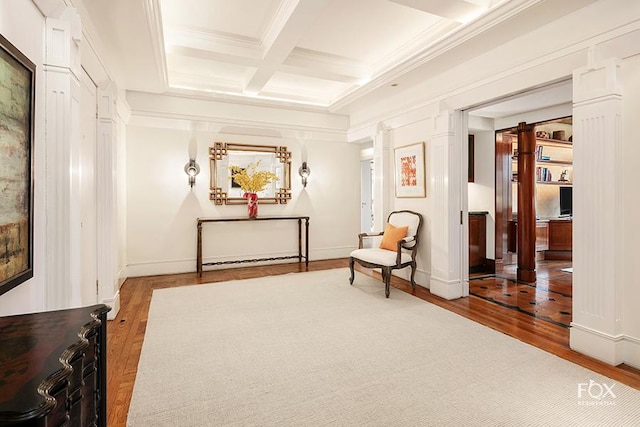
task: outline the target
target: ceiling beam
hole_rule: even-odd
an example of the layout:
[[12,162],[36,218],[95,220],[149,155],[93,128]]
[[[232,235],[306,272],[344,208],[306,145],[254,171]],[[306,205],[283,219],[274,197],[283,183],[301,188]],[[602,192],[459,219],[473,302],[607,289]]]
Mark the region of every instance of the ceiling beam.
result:
[[223,63],[228,63],[248,67],[258,67],[260,62],[258,59],[203,49],[183,46],[173,46],[167,53],[167,57],[186,57],[218,62]]
[[260,66],[249,78],[245,87],[245,92],[256,94],[260,92],[290,54],[321,12],[331,0],[284,0],[272,25],[263,41],[264,49],[263,61]]
[[485,9],[467,1],[463,0],[390,0],[390,1],[416,9],[461,23],[465,23],[481,14]]

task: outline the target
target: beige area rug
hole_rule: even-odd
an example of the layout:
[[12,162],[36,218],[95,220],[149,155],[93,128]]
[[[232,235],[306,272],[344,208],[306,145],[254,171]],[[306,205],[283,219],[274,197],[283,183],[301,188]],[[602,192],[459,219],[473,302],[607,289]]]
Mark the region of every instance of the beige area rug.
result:
[[167,289],[154,292],[127,425],[132,427],[169,426],[583,426],[640,426],[640,392],[395,289],[386,300],[382,283],[358,272],[353,286],[349,286],[347,268]]

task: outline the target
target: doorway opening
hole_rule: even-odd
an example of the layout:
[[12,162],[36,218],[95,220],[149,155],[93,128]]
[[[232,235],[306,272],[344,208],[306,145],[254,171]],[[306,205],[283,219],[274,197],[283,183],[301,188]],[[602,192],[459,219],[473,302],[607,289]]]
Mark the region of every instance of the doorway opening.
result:
[[[474,151],[468,154],[473,157],[474,177],[468,184],[470,268],[469,273],[469,294],[564,327],[569,327],[572,317],[572,266],[571,262],[572,234],[571,184],[573,177],[571,115],[571,81],[524,96],[558,99],[548,93],[565,93],[566,102],[530,111],[518,111],[493,117],[493,129],[476,125],[473,117],[476,111],[470,112],[469,134],[474,136]],[[518,219],[524,222],[528,212],[518,212],[518,186],[522,187],[527,179],[532,180],[531,191],[524,196],[531,198],[533,220],[525,223],[530,237],[518,252]],[[520,155],[518,148],[518,123],[531,123],[534,148],[530,154]],[[533,247],[534,279],[524,280],[518,275],[518,257],[523,255],[527,245]],[[486,258],[479,269],[473,269],[471,252],[476,249],[479,230],[486,230],[485,241]],[[499,110],[508,104],[525,103],[511,99],[499,106],[480,107],[480,114]],[[529,163],[524,171],[517,166],[529,156]],[[523,173],[532,175],[524,177]]]
[[374,227],[373,192],[374,169],[373,160],[371,159],[361,160],[361,222],[360,220],[362,234],[372,232]]

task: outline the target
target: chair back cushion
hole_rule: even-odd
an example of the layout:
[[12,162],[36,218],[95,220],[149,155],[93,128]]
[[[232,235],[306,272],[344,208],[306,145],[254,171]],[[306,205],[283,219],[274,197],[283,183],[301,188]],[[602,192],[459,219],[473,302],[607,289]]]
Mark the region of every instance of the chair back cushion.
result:
[[401,212],[392,212],[389,216],[388,222],[396,227],[400,227],[407,226],[408,228],[406,236],[414,236],[417,234],[418,228],[420,224],[420,217],[414,213],[403,211],[405,212],[399,211]]
[[407,236],[408,226],[397,227],[389,223],[387,223],[380,246],[381,249],[385,249],[393,251],[397,251],[397,242],[403,239]]

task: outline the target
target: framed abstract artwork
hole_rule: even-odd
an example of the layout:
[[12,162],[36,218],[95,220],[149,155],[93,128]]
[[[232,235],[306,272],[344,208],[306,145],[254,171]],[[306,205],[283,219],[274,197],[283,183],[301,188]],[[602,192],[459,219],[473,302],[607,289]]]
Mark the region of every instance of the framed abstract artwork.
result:
[[33,277],[33,135],[35,84],[35,65],[4,37],[0,35],[0,215],[0,295]]
[[426,179],[425,166],[424,141],[418,143],[400,147],[395,149],[395,193],[397,198],[415,198],[426,197]]

